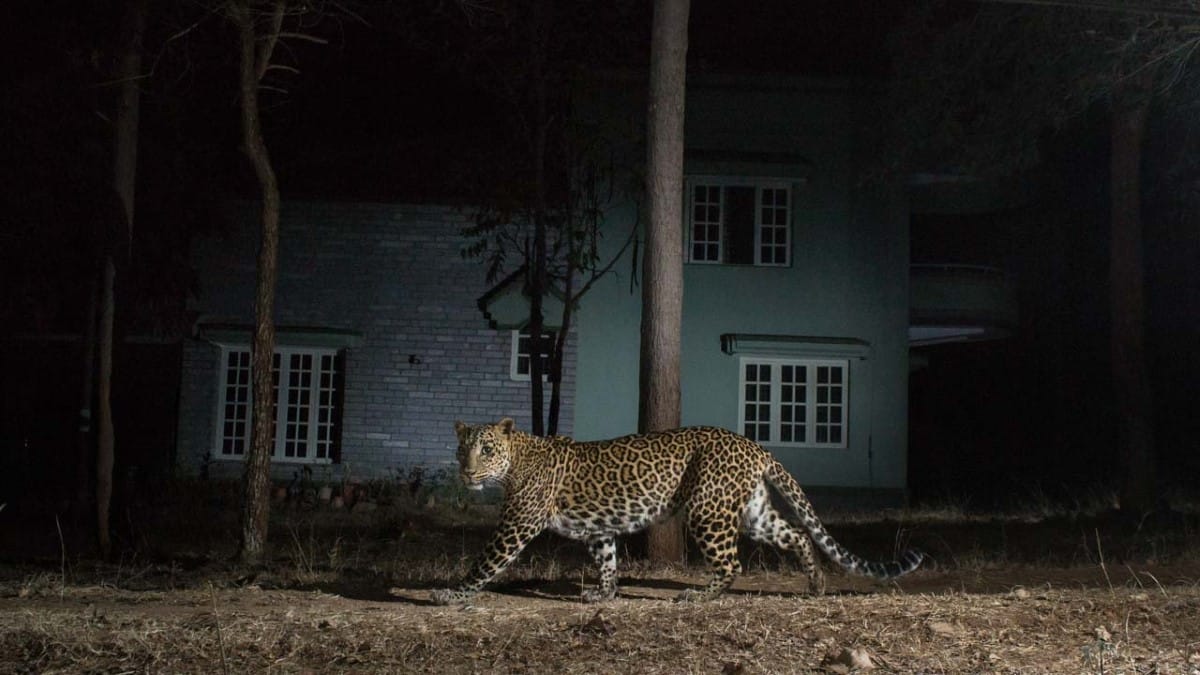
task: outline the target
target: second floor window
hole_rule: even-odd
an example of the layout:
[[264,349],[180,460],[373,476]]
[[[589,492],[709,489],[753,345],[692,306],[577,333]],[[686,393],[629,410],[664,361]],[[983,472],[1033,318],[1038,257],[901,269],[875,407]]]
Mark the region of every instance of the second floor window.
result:
[[687,226],[687,259],[693,263],[717,263],[768,266],[790,266],[791,235],[791,192],[789,184],[778,182],[765,182],[696,178],[688,181]]

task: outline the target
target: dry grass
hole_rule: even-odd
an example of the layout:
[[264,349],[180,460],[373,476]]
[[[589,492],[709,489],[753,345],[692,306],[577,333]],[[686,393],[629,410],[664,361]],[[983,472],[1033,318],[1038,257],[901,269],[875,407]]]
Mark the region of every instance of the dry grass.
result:
[[538,595],[484,594],[475,606],[446,608],[426,606],[422,593],[399,588],[388,598],[364,600],[313,592],[236,589],[145,594],[94,587],[69,588],[65,598],[0,599],[0,672],[417,672],[714,673],[847,672],[836,658],[843,650],[862,649],[880,672],[1191,673],[1200,670],[1200,588],[1170,583],[1153,589],[1021,589],[1000,593],[906,593],[898,589],[815,598],[742,592],[708,604],[688,605],[657,599],[659,588],[632,585],[625,592],[634,596],[597,607]]
[[185,513],[163,512],[163,528],[177,536],[187,518],[221,525],[206,533],[194,527],[176,543],[147,524],[140,533],[155,551],[136,549],[115,565],[102,565],[73,554],[68,536],[65,556],[55,535],[44,557],[21,565],[0,563],[0,672],[76,673],[411,672],[566,672],[727,673],[850,672],[849,652],[865,655],[878,673],[1200,673],[1200,529],[1193,514],[1168,523],[1129,523],[1105,514],[1037,507],[1019,516],[902,512],[883,521],[831,516],[831,531],[851,548],[872,557],[885,557],[898,547],[912,544],[932,554],[924,568],[888,587],[832,574],[829,595],[811,598],[793,563],[770,548],[747,547],[743,557],[747,572],[724,598],[697,606],[670,602],[681,589],[706,581],[699,567],[660,569],[637,562],[636,551],[622,551],[622,598],[598,607],[578,602],[582,585],[593,582],[591,564],[582,545],[549,536],[540,537],[495,587],[468,607],[429,606],[428,590],[459,579],[481,547],[495,514],[485,504],[425,509],[425,499],[393,504],[361,515],[286,505],[272,515],[273,560],[266,569],[246,570],[227,562],[234,548],[218,514],[197,520],[197,510],[214,506],[198,498]]

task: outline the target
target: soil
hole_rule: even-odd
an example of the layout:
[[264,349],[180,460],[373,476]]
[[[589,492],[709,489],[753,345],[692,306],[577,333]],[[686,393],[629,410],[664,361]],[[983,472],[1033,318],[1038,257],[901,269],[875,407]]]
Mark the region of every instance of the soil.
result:
[[[275,559],[266,568],[246,569],[230,564],[228,549],[133,555],[119,565],[50,557],[0,562],[0,673],[324,673],[329,672],[634,673],[915,673],[1200,673],[1200,560],[1194,554],[1195,522],[1151,530],[1099,520],[1028,523],[979,521],[945,524],[845,523],[829,528],[848,545],[874,557],[884,557],[899,538],[932,553],[923,568],[893,583],[879,584],[829,571],[826,595],[808,595],[805,577],[773,551],[748,547],[743,556],[747,573],[719,600],[693,604],[672,601],[681,590],[707,581],[702,567],[649,568],[627,555],[623,560],[620,598],[597,606],[580,603],[580,591],[592,574],[581,545],[543,536],[501,580],[466,606],[438,607],[428,602],[428,590],[453,583],[482,545],[487,525],[447,524],[378,513],[367,521],[294,514],[273,523]],[[192,547],[202,549],[206,538],[193,532]]]
[[1200,673],[1200,568],[1120,570],[1110,580],[1092,570],[997,569],[971,573],[920,572],[889,586],[873,587],[845,578],[832,578],[833,592],[818,598],[796,592],[802,576],[764,572],[747,575],[722,599],[697,605],[671,602],[678,589],[704,581],[694,574],[658,574],[626,581],[619,599],[599,606],[578,603],[578,582],[533,579],[507,584],[464,607],[431,607],[424,588],[344,584],[323,589],[271,589],[253,581],[231,588],[219,575],[211,587],[136,591],[106,586],[45,587],[29,592],[11,588],[0,601],[0,672],[551,672],[744,673],[851,672],[854,655],[881,672]]

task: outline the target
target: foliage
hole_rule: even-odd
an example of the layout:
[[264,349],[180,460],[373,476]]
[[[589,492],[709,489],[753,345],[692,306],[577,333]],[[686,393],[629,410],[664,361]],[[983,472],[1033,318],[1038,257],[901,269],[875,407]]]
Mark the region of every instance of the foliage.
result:
[[[498,101],[498,114],[503,118],[501,154],[475,162],[467,178],[472,201],[478,206],[474,225],[464,229],[463,256],[484,259],[489,283],[495,283],[507,270],[523,274],[523,294],[530,300],[527,325],[532,353],[550,353],[549,373],[552,390],[547,423],[543,424],[543,385],[540,359],[531,360],[530,379],[532,430],[534,434],[557,433],[561,366],[574,305],[596,280],[603,276],[625,249],[605,265],[598,253],[604,210],[614,197],[614,162],[600,135],[579,125],[572,109],[571,94],[586,81],[586,66],[594,66],[601,51],[611,51],[623,33],[608,33],[602,28],[633,14],[624,4],[597,9],[583,2],[567,11],[547,0],[515,0],[488,5],[488,12],[465,13],[464,33],[472,38],[461,62]],[[542,345],[545,322],[543,299],[552,292],[563,297],[564,305],[557,338],[549,350]]]
[[[539,209],[498,187],[500,191],[498,201],[479,205],[474,225],[463,229],[462,234],[467,242],[462,249],[462,256],[481,259],[486,265],[488,283],[495,283],[507,272],[529,265],[534,259],[532,248],[534,221],[540,218],[548,229],[547,272],[552,285],[563,289],[569,274],[598,272],[602,263],[600,251],[601,228],[606,210],[616,195],[616,172],[611,154],[606,152],[602,141],[584,136],[588,132],[573,132],[565,143],[563,169],[571,179],[561,198]],[[571,301],[579,300],[577,292]]]
[[999,176],[1036,164],[1040,137],[1076,118],[1095,105],[1111,105],[1115,93],[1146,74],[1153,75],[1153,90],[1145,93],[1159,95],[1190,79],[1188,73],[1200,43],[1200,14],[1142,11],[1138,5],[1114,6],[1084,3],[1045,6],[1039,3],[983,3],[967,6],[936,0],[921,3],[896,33],[892,43],[897,74],[891,86],[889,105],[894,112],[894,145],[888,154],[889,168]]

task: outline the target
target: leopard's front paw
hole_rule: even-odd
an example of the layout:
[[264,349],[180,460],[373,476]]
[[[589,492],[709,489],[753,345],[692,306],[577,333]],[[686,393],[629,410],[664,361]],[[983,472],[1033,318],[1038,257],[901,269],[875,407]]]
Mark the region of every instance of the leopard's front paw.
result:
[[712,591],[707,589],[699,590],[690,588],[684,590],[675,597],[675,602],[684,603],[706,602],[714,599],[720,595],[720,591]]
[[820,596],[824,594],[826,589],[826,580],[824,574],[818,569],[809,575],[809,594],[815,596]]
[[430,599],[434,604],[439,605],[461,604],[467,601],[474,595],[472,592],[454,589],[436,589],[430,592]]
[[609,589],[605,589],[600,587],[585,589],[582,593],[582,600],[586,603],[596,603],[608,601],[614,599],[617,593],[616,586]]

